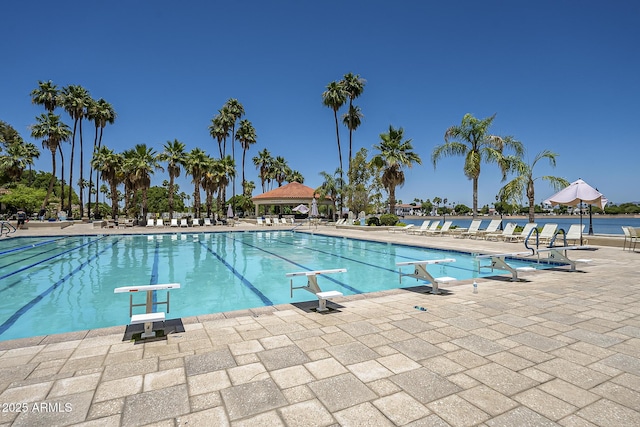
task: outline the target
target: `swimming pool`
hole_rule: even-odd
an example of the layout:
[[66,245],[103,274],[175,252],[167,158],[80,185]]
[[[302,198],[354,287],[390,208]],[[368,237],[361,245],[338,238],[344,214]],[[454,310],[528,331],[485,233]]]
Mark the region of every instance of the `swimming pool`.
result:
[[[42,335],[129,324],[128,294],[114,294],[114,288],[122,286],[136,286],[160,283],[180,283],[182,288],[171,292],[171,306],[166,318],[176,318],[280,304],[313,300],[314,296],[303,290],[295,291],[291,299],[287,273],[292,272],[340,268],[347,268],[346,273],[318,277],[318,282],[323,291],[336,290],[348,295],[412,286],[423,283],[408,278],[400,285],[395,262],[455,258],[455,263],[432,265],[428,270],[435,276],[450,276],[462,280],[495,274],[485,270],[479,275],[476,261],[471,254],[286,231],[253,231],[246,232],[204,233],[192,234],[81,236],[38,238],[16,238],[0,241],[0,340]],[[514,262],[514,266],[531,266],[532,262]],[[158,290],[158,300],[165,300],[165,293]],[[294,285],[304,285],[304,278],[298,278]],[[134,302],[144,302],[141,294]],[[144,312],[140,306],[134,313]]]

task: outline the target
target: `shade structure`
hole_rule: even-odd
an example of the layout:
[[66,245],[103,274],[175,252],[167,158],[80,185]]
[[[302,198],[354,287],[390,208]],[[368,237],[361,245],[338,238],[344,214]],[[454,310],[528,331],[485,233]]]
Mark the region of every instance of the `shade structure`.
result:
[[312,200],[311,209],[311,216],[315,217],[319,216],[318,207],[316,199],[315,198]]
[[301,204],[292,209],[292,210],[300,213],[305,214],[309,212],[309,208],[305,205],[303,204]]
[[[577,206],[584,203],[584,204],[600,206],[603,210],[607,202],[607,200],[604,195],[581,179],[578,179],[562,190],[553,195],[544,201],[544,203],[555,205]],[[582,225],[582,209],[580,209],[580,225]],[[580,239],[580,244],[582,245],[583,240],[581,230]]]
[[233,209],[231,205],[228,205],[227,216],[229,218],[233,218],[234,216],[234,214]]

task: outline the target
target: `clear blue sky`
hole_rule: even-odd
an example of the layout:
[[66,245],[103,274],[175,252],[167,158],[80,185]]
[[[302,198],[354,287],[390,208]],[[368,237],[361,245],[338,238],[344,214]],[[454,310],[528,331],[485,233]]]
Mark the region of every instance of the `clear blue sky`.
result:
[[[497,113],[491,133],[513,136],[524,143],[531,159],[545,148],[560,154],[555,169],[539,163],[534,176],[557,175],[572,181],[581,177],[616,203],[640,200],[636,174],[640,161],[638,134],[640,104],[640,2],[634,0],[594,1],[590,0],[486,1],[344,1],[252,0],[233,2],[193,1],[118,1],[105,3],[32,1],[4,2],[0,30],[2,69],[0,73],[0,119],[14,126],[26,140],[42,145],[30,137],[29,127],[44,109],[31,104],[29,94],[40,80],[51,80],[60,87],[72,84],[84,85],[95,99],[103,97],[113,105],[118,115],[115,124],[105,129],[103,144],[119,152],[143,142],[161,152],[163,143],[174,138],[215,155],[218,147],[207,131],[211,120],[228,98],[238,98],[255,128],[259,139],[248,153],[248,160],[264,148],[287,159],[290,167],[303,173],[307,186],[321,185],[320,171],[333,172],[339,164],[332,111],[322,105],[321,95],[328,83],[351,71],[367,80],[363,95],[356,101],[365,116],[362,125],[354,134],[354,150],[373,147],[389,126],[402,127],[424,163],[406,172],[406,184],[396,192],[402,202],[438,197],[472,206],[472,184],[462,175],[463,158],[455,157],[442,160],[434,171],[430,155],[448,127],[459,123],[466,112],[481,118]],[[479,205],[492,203],[501,183],[495,165],[484,165],[479,182]],[[542,181],[535,186],[537,203],[555,192]],[[247,160],[247,179],[255,181],[258,195],[261,184],[254,166]],[[50,171],[50,154],[44,151],[35,167]],[[182,174],[181,191],[192,192],[192,185]],[[168,175],[158,172],[153,181],[158,186]],[[92,126],[86,126],[85,141],[92,143]],[[348,131],[340,128],[344,148],[348,143]],[[73,125],[66,113],[59,111],[66,123]]]

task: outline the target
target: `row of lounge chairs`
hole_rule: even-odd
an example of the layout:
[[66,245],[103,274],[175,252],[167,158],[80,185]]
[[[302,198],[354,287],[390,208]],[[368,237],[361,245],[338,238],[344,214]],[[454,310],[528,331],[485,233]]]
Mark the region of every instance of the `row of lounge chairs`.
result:
[[[163,219],[156,219],[158,220],[150,219],[147,222],[147,227],[163,227],[167,226],[174,227],[188,227],[190,226],[187,219],[183,218],[179,220],[175,218],[171,219],[170,223],[165,223]],[[201,223],[199,218],[193,218],[191,225],[193,227],[202,226],[210,226],[214,225],[210,218],[204,218],[203,223]]]
[[282,225],[295,225],[295,221],[294,218],[289,218],[289,221],[285,218],[270,218],[269,217],[262,219],[263,218],[258,218],[256,219],[257,223],[257,225],[261,226],[265,225],[267,226]]

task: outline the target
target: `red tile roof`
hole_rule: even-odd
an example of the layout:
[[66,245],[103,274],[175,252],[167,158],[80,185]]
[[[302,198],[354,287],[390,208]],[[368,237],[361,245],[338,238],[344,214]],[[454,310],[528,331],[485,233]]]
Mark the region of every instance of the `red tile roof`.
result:
[[284,199],[305,199],[318,198],[319,196],[313,188],[304,185],[296,182],[292,182],[262,194],[253,197],[252,200]]

